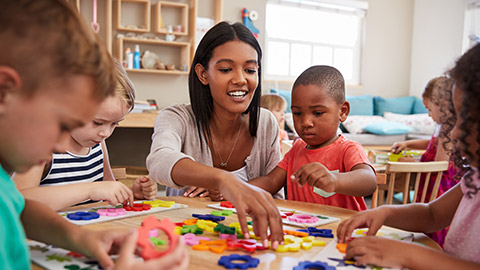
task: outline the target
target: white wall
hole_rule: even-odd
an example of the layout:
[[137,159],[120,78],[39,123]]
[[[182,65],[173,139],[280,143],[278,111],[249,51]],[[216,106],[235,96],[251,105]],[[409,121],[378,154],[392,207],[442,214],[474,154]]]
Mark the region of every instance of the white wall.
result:
[[455,60],[461,55],[462,49],[462,44],[465,8],[465,0],[415,0],[414,9],[412,47],[410,77],[410,94],[420,96],[425,86],[430,79],[442,74],[453,66]]

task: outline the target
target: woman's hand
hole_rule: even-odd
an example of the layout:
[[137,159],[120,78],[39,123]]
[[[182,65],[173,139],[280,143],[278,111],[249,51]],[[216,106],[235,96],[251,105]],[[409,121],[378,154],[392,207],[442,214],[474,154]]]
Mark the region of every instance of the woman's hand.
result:
[[208,191],[208,195],[212,201],[223,201],[225,200],[223,196],[218,190],[214,189],[209,189]]
[[205,197],[209,195],[209,191],[208,190],[204,188],[191,186],[185,192],[183,196],[192,198],[197,196],[201,197]]
[[124,204],[128,203],[133,205],[134,200],[133,199],[133,194],[132,190],[122,183],[115,181],[103,181],[99,182],[95,182],[91,184],[89,191],[89,198],[92,200],[103,200],[107,201],[111,205]]
[[337,228],[337,237],[339,242],[342,243],[349,242],[352,238],[351,236],[354,230],[358,228],[369,228],[367,235],[371,236],[376,235],[377,232],[385,222],[388,216],[388,209],[384,207],[379,207],[374,209],[360,212],[356,214],[350,218],[341,222]]
[[134,183],[132,187],[133,194],[135,199],[142,199],[153,200],[156,198],[158,190],[157,185],[157,183],[147,177],[143,176],[136,179],[135,179]]
[[248,239],[248,229],[246,215],[249,214],[253,220],[253,227],[255,235],[260,237],[264,247],[268,247],[268,227],[270,227],[270,238],[273,250],[277,248],[279,243],[283,243],[283,228],[280,213],[271,194],[258,187],[249,184],[239,179],[231,173],[225,171],[218,187],[220,193],[235,206],[242,231]]

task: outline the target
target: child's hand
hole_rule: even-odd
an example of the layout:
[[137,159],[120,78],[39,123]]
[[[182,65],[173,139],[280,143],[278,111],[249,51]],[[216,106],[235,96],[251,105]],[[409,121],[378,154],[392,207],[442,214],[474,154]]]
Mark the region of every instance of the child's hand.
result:
[[132,187],[134,198],[139,199],[143,199],[152,200],[156,198],[157,194],[157,183],[148,178],[148,177],[143,176],[136,179]]
[[327,192],[336,192],[336,187],[337,179],[335,175],[328,170],[324,165],[318,162],[313,162],[303,166],[291,175],[292,182],[298,182],[302,186],[308,183],[312,187],[316,187],[321,189]]
[[414,158],[410,156],[405,156],[407,157],[402,157],[398,158],[398,162],[416,162]]
[[342,243],[349,242],[352,238],[351,236],[354,230],[358,228],[365,228],[365,227],[369,229],[367,233],[370,236],[375,235],[380,228],[385,222],[385,221],[388,216],[388,211],[385,207],[380,207],[374,209],[360,212],[356,214],[350,218],[341,222],[337,228],[337,234],[338,242]]
[[99,182],[94,182],[91,186],[89,193],[89,198],[92,200],[106,200],[109,204],[114,205],[128,203],[133,205],[133,194],[132,190],[122,183],[115,181],[103,181]]
[[407,142],[403,141],[405,142],[396,142],[392,145],[391,150],[391,152],[397,154],[406,149],[407,147]]
[[183,196],[192,198],[197,196],[201,197],[205,197],[209,195],[209,194],[208,190],[204,188],[191,186],[185,192]]
[[138,235],[138,232],[135,230],[126,237],[122,244],[118,259],[114,269],[118,270],[129,269],[180,269],[187,269],[189,262],[189,256],[183,240],[182,238],[179,238],[177,245],[174,251],[170,253],[159,258],[154,259],[146,261],[141,261],[135,258],[134,254],[136,249],[136,243]]
[[348,244],[345,259],[355,259],[355,264],[359,266],[369,264],[381,267],[402,268],[405,266],[405,259],[409,257],[413,253],[411,249],[415,249],[418,245],[405,242],[378,237],[370,236],[356,238]]
[[208,195],[212,201],[221,201],[225,200],[222,194],[217,190],[213,189],[209,189],[208,191]]

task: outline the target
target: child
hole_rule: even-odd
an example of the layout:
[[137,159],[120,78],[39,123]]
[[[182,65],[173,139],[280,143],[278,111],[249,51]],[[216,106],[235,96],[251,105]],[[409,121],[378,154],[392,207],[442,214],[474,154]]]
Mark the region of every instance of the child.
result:
[[427,204],[413,204],[398,206],[384,206],[360,213],[341,223],[336,231],[340,242],[349,241],[354,228],[369,227],[368,235],[374,235],[383,224],[406,230],[420,232],[433,232],[450,225],[450,227],[445,243],[444,253],[415,244],[368,236],[353,240],[349,243],[346,254],[346,259],[355,258],[357,265],[370,264],[381,266],[415,269],[480,269],[480,195],[480,180],[479,176],[480,158],[480,101],[478,97],[480,93],[480,44],[477,44],[461,57],[449,74],[455,81],[455,87],[453,91],[453,101],[457,118],[452,134],[456,142],[456,151],[463,157],[464,165],[468,164],[467,170],[460,183],[436,200]]
[[282,140],[289,140],[288,135],[284,128],[285,123],[285,119],[284,117],[285,111],[287,104],[286,100],[282,97],[278,95],[272,94],[263,94],[261,98],[260,106],[271,111],[275,117],[279,125],[280,130],[279,135],[280,145]]
[[301,139],[297,140],[289,151],[275,169],[266,176],[254,180],[253,184],[263,188],[273,194],[287,183],[287,199],[325,204],[356,210],[366,210],[366,205],[362,196],[372,194],[376,187],[376,179],[375,174],[361,145],[336,134],[340,123],[345,121],[349,112],[349,103],[345,100],[344,79],[340,72],[331,66],[312,66],[303,72],[294,83],[292,93],[292,111],[295,129]]
[[157,194],[157,184],[146,177],[141,177],[135,180],[131,190],[121,182],[115,181],[109,162],[105,141],[112,133],[118,124],[133,107],[135,96],[134,88],[121,64],[115,61],[115,73],[117,80],[115,95],[109,97],[103,101],[93,120],[85,126],[72,131],[68,144],[66,153],[54,153],[51,161],[41,166],[37,166],[23,174],[16,174],[12,177],[24,197],[45,203],[54,210],[60,210],[75,204],[89,200],[105,200],[113,205],[126,202],[133,203],[133,196],[137,199],[154,199]]
[[[422,95],[424,104],[428,110],[431,117],[439,126],[436,132],[430,140],[414,140],[402,142],[398,142],[392,145],[392,152],[397,153],[409,148],[418,149],[426,149],[425,153],[421,156],[420,162],[439,161],[449,161],[449,169],[443,173],[438,192],[438,197],[457,184],[460,178],[459,169],[455,166],[454,157],[452,154],[453,148],[453,141],[451,137],[451,131],[456,120],[451,94],[454,80],[445,76],[441,76],[430,80],[425,89]],[[428,234],[427,235],[436,241],[442,248],[448,229],[446,228],[440,231]],[[432,180],[427,188],[426,198],[429,198],[433,188],[434,183]],[[416,201],[420,201],[424,186],[422,184],[419,189]],[[399,161],[415,161],[410,157],[400,158]],[[421,183],[423,183],[425,176],[422,174]]]
[[3,269],[30,269],[29,252],[25,237],[77,252],[95,258],[105,268],[112,268],[114,264],[108,254],[121,248],[117,269],[143,269],[156,267],[164,269],[180,268],[185,269],[188,262],[188,255],[184,248],[183,241],[179,241],[179,247],[170,255],[159,259],[146,262],[140,262],[134,258],[137,234],[115,229],[105,231],[93,231],[84,229],[69,222],[41,203],[23,198],[9,177],[12,172],[24,172],[33,166],[49,160],[53,151],[60,152],[64,151],[72,129],[82,126],[92,119],[101,101],[113,94],[114,88],[113,64],[106,50],[76,12],[63,0],[0,0],[0,103],[0,263]]

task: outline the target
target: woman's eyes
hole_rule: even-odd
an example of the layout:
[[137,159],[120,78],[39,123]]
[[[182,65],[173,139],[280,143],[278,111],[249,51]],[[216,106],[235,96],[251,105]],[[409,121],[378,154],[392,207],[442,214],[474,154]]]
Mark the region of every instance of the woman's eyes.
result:
[[[218,70],[223,73],[227,73],[233,70],[232,68],[219,68]],[[258,71],[255,69],[245,69],[244,71],[249,74],[254,74]]]

